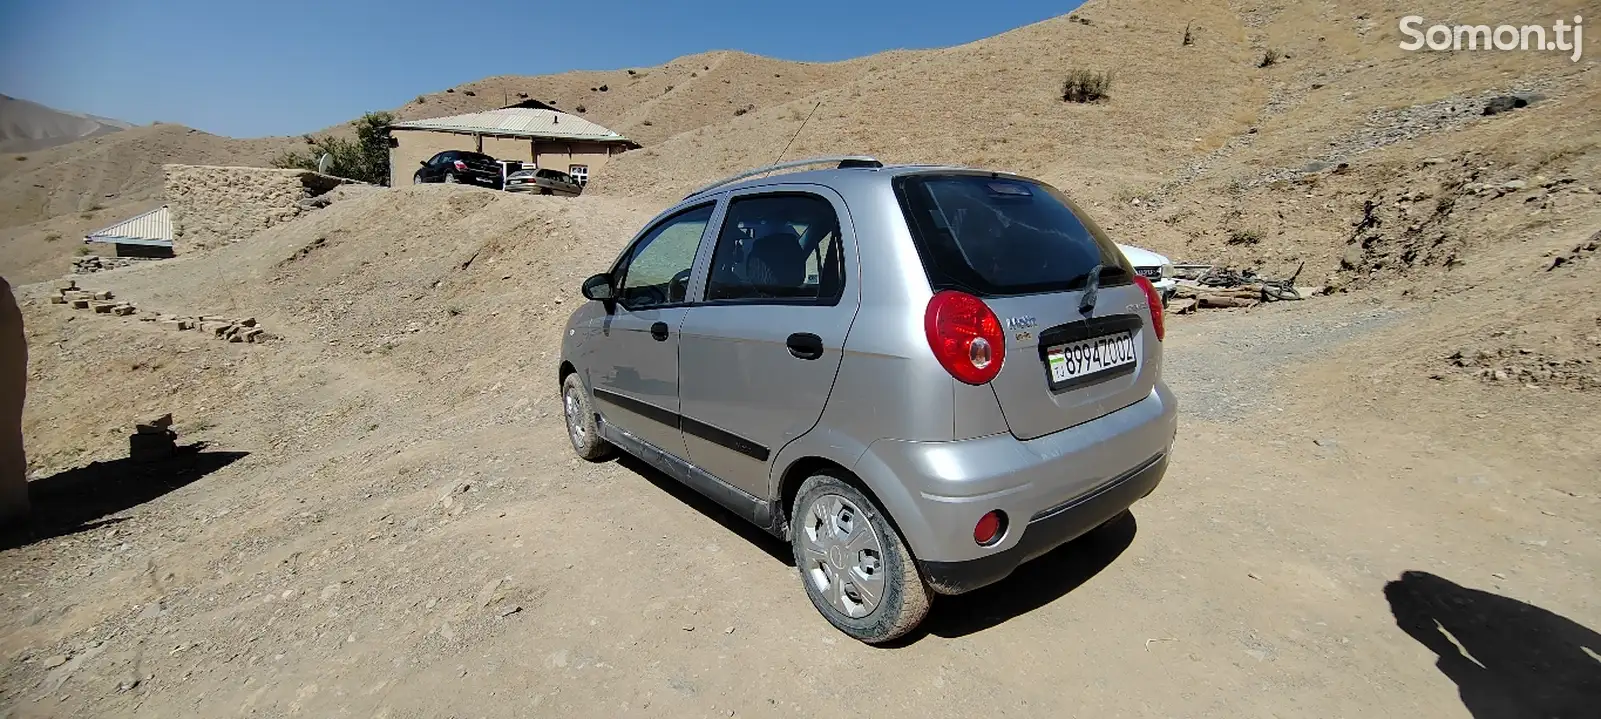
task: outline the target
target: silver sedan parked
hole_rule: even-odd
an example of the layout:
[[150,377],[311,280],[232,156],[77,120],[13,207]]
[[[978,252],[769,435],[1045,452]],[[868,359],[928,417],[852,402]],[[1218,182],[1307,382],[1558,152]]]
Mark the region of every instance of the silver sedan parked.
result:
[[566,173],[549,169],[523,169],[508,175],[505,184],[505,190],[511,192],[528,192],[545,195],[578,196],[583,192],[583,186]]
[[[1163,313],[1159,293],[1080,207],[1049,185],[1012,174],[952,167],[885,166],[867,157],[802,161],[754,170],[698,190],[647,224],[607,270],[588,279],[566,328],[558,372],[571,443],[581,457],[596,461],[621,448],[791,544],[804,590],[818,611],[839,630],[866,643],[882,643],[902,636],[923,621],[934,593],[959,594],[1002,580],[1017,567],[1116,518],[1159,485],[1176,433],[1176,400],[1162,379]],[[827,169],[778,174],[774,171],[827,162]]]

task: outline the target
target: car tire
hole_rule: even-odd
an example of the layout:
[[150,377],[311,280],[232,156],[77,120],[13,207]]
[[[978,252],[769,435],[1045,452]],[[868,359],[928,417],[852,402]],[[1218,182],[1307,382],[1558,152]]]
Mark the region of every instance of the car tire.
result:
[[447,172],[443,176],[443,182],[447,184],[459,184],[459,180],[455,174]]
[[414,174],[413,180],[413,184],[425,184],[425,180],[421,172]]
[[579,375],[575,372],[567,376],[562,385],[563,412],[570,442],[580,458],[594,462],[605,460],[613,454],[614,447],[600,436],[596,415]]
[[917,627],[930,611],[931,593],[908,548],[877,503],[857,488],[835,476],[820,474],[809,477],[799,489],[790,520],[792,549],[803,588],[816,609],[838,630],[866,644],[880,644],[898,639]]

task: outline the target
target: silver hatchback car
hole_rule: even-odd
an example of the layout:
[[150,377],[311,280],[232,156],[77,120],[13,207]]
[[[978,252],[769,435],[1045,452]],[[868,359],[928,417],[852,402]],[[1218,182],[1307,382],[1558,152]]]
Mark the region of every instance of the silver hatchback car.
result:
[[[864,642],[881,643],[904,635],[924,619],[933,595],[962,593],[1002,580],[1018,566],[1117,517],[1160,483],[1176,433],[1176,399],[1161,378],[1163,321],[1160,297],[1081,208],[1047,184],[1006,173],[940,166],[886,166],[868,157],[796,161],[744,173],[700,189],[651,221],[607,271],[587,279],[564,336],[559,376],[571,443],[582,458],[599,461],[620,447],[791,544],[803,586],[813,604],[836,628]],[[778,174],[772,172],[822,164],[832,167]]]

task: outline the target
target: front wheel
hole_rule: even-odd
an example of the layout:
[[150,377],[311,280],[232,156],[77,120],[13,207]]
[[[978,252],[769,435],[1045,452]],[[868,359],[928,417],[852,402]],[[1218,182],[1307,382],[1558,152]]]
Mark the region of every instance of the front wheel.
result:
[[920,625],[930,609],[930,591],[898,532],[888,522],[875,502],[855,487],[831,475],[813,475],[799,489],[791,520],[791,541],[796,563],[805,591],[816,609],[840,631],[867,644],[878,644],[898,639]]
[[562,392],[564,414],[570,442],[580,458],[590,461],[601,461],[612,455],[613,445],[600,437],[595,414],[578,373],[568,375],[564,381]]
[[424,184],[425,180],[422,174],[419,172],[414,174],[413,181],[414,184]]

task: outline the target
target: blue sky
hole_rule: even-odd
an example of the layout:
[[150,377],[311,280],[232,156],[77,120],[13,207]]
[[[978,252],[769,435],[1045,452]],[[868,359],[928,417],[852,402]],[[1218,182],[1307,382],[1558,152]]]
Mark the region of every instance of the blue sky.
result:
[[0,0],[0,92],[55,107],[136,122],[177,122],[214,133],[243,137],[307,133],[353,118],[364,111],[393,108],[419,95],[495,74],[547,74],[573,69],[608,69],[659,64],[681,55],[713,49],[734,49],[791,60],[834,61],[894,48],[926,48],[960,44],[1068,12],[1080,2],[937,0],[810,0],[804,3],[773,3],[754,0],[583,3],[572,0],[344,0]]

